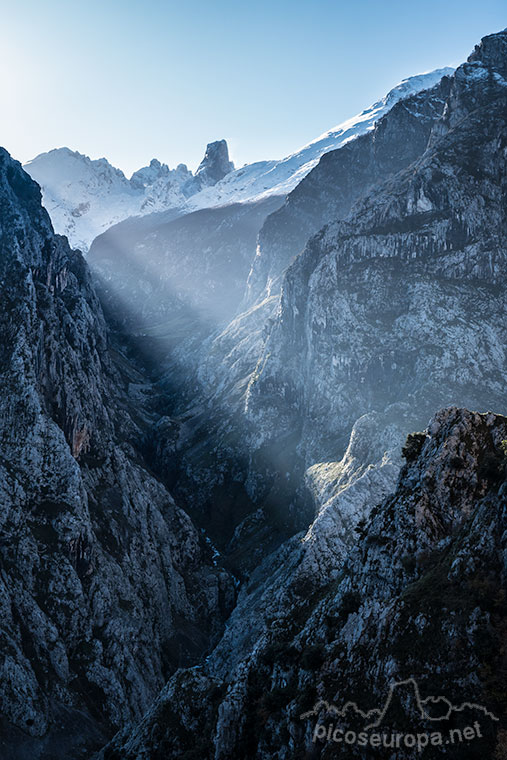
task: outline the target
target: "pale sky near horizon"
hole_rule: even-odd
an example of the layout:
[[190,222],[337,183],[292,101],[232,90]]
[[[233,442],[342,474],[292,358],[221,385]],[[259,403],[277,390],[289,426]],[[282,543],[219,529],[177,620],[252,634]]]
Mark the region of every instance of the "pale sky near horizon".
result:
[[64,145],[95,158],[104,156],[128,175],[155,156],[173,167],[182,162],[195,170],[209,141],[226,138],[236,166],[267,158],[281,158],[376,101],[404,77],[463,61],[483,35],[506,28],[506,0],[443,0],[412,4],[400,0],[312,1],[262,0],[249,4],[230,0],[174,2],[170,0],[38,0],[0,1],[0,144],[23,163],[43,151]]

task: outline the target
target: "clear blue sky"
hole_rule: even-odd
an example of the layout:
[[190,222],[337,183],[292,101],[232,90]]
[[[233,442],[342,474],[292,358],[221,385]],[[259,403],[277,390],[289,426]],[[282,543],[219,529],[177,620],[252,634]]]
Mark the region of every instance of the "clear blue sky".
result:
[[236,165],[265,158],[282,157],[373,102],[404,77],[446,65],[458,65],[482,36],[507,26],[506,0],[425,0],[416,3],[394,0],[256,0],[251,2],[226,0],[144,0],[0,0],[0,143],[22,162],[50,148],[66,145],[96,158],[104,156],[129,174],[155,156],[173,166],[182,161],[193,168],[199,163],[207,142],[226,137]]

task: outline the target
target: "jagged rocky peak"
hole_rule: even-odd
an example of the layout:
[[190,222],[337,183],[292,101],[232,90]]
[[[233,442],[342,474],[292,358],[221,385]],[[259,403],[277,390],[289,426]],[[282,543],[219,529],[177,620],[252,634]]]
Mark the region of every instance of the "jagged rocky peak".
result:
[[201,182],[202,187],[210,186],[214,185],[229,173],[234,170],[234,164],[229,159],[229,154],[226,140],[222,139],[208,144],[206,150],[204,157],[196,172],[196,176]]
[[190,180],[193,176],[185,164],[179,163],[175,170],[171,170],[167,164],[160,162],[157,158],[153,158],[148,166],[143,167],[132,174],[130,181],[131,186],[137,189],[146,189],[158,182],[170,179],[181,182],[181,180]]
[[507,30],[484,37],[464,63],[458,67],[452,81],[452,88],[446,109],[440,125],[436,125],[433,138],[439,138],[446,131],[460,126],[462,119],[466,114],[476,110],[477,114],[476,118],[484,117],[485,109],[494,108],[493,104],[504,98],[507,91]]
[[475,46],[474,50],[468,58],[468,63],[480,63],[489,68],[492,68],[503,76],[507,76],[507,28],[500,32],[484,37],[479,44]]
[[158,159],[154,158],[150,162],[149,166],[143,167],[132,174],[130,181],[133,187],[145,188],[164,175],[170,170],[166,164],[162,164]]

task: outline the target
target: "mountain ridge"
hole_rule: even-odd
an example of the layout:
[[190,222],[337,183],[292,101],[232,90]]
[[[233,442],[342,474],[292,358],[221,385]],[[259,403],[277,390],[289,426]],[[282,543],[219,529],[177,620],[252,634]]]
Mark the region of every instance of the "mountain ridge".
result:
[[205,155],[195,175],[182,163],[172,170],[154,157],[149,165],[138,170],[128,179],[122,171],[112,166],[106,158],[92,159],[85,155],[65,147],[40,154],[25,164],[24,168],[42,188],[43,202],[50,214],[55,229],[61,234],[65,234],[73,247],[86,252],[94,238],[114,224],[130,217],[141,216],[158,211],[173,210],[177,213],[182,213],[190,196],[219,181],[234,165],[229,161],[227,144],[223,140],[208,144]]
[[[258,162],[238,169],[229,161],[227,145],[224,140],[209,144],[204,158],[194,176],[183,163],[173,170],[154,158],[149,166],[135,171],[129,181],[120,169],[116,169],[104,158],[93,160],[67,148],[59,148],[39,155],[24,165],[25,169],[43,188],[43,201],[50,212],[56,232],[67,235],[72,246],[86,252],[96,236],[114,224],[129,217],[173,209],[182,213],[232,203],[261,200],[270,195],[282,195],[287,193],[310,171],[322,154],[366,131],[390,108],[401,99],[433,85],[444,76],[453,72],[449,67],[408,78],[392,89],[385,98],[282,160]],[[85,178],[80,177],[80,171],[68,165],[70,159],[80,160],[86,169]],[[90,174],[91,167],[97,168],[96,174]],[[93,204],[93,197],[98,193],[97,203]]]
[[1,652],[0,667],[1,757],[15,760],[56,757],[70,760],[99,748],[114,725],[120,725],[127,715],[142,715],[167,678],[183,661],[194,662],[221,628],[225,610],[233,603],[234,580],[212,560],[204,538],[148,466],[143,438],[156,418],[157,392],[124,356],[114,351],[86,261],[79,252],[71,250],[65,237],[54,234],[48,213],[41,205],[40,188],[6,151],[0,148],[0,283],[3,304],[0,313],[0,632]]

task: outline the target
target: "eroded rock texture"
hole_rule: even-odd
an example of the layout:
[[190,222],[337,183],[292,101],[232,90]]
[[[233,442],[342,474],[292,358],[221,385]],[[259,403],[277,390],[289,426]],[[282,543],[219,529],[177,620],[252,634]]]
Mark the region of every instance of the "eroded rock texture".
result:
[[[357,526],[356,537],[347,550],[339,552],[328,544],[329,538],[311,529],[295,543],[290,543],[262,565],[244,589],[223,641],[200,668],[181,672],[171,680],[141,724],[117,737],[100,756],[106,760],[132,760],[186,757],[198,747],[202,758],[336,758],[337,745],[332,742],[313,742],[314,721],[326,719],[322,700],[341,708],[351,699],[366,712],[383,707],[390,684],[415,679],[421,694],[445,697],[456,706],[467,702],[485,707],[498,721],[471,707],[461,716],[470,722],[480,717],[483,739],[456,747],[429,747],[418,757],[498,757],[504,740],[499,730],[505,718],[505,643],[507,611],[505,594],[507,418],[450,407],[436,414],[425,432],[409,436],[404,451],[406,459],[396,489]],[[401,698],[384,723],[386,729],[414,726],[410,700]],[[386,758],[386,748],[364,750],[356,745],[346,747],[349,758]],[[396,757],[414,758],[414,750],[402,746]],[[349,713],[342,725],[360,730]],[[316,716],[300,717],[317,705]],[[204,711],[191,710],[195,703],[206,705]]]
[[115,726],[142,714],[173,670],[198,658],[220,629],[223,615],[233,601],[233,587],[227,573],[214,566],[209,552],[192,523],[144,463],[142,439],[152,420],[153,393],[148,383],[110,350],[104,319],[82,256],[70,250],[65,239],[54,235],[47,215],[40,205],[40,189],[2,149],[0,156],[0,275],[2,287],[0,379],[0,613],[0,712],[2,716],[1,757],[78,757],[87,745],[99,745]]

